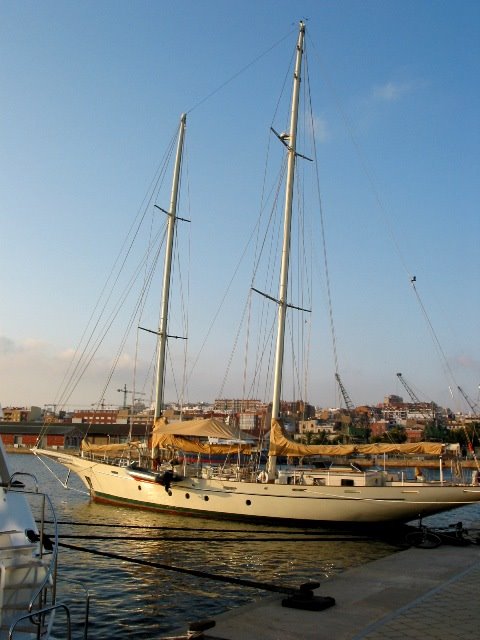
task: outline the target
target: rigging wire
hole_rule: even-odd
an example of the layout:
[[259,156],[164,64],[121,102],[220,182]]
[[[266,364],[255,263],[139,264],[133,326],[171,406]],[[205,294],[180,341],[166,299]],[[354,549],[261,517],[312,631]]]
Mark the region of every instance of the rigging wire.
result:
[[[81,374],[78,378],[75,385],[69,393],[72,393],[95,356],[103,341],[125,303],[143,263],[141,263],[125,287],[114,308],[113,308],[102,329],[102,333],[98,336],[88,356],[88,360],[83,363]],[[147,290],[142,289],[142,295],[138,300],[128,323],[112,364],[108,376],[101,393],[100,398],[104,397],[119,360],[138,311],[138,309]],[[165,230],[164,228],[162,241],[159,245],[150,268],[148,283],[152,281],[161,252],[161,248],[165,239]]]
[[220,84],[220,85],[205,96],[197,101],[186,113],[189,114],[191,113],[218,93],[263,58],[284,41],[291,36],[290,35],[296,31],[292,30],[285,35],[257,56],[247,64]]
[[230,369],[233,359],[238,343],[242,326],[245,318],[247,314],[249,306],[247,299],[247,303],[244,307],[240,320],[235,338],[234,343],[229,356],[223,380],[217,397],[222,398],[224,390]]
[[[157,170],[135,219],[130,229],[99,295],[86,327],[73,354],[69,365],[60,384],[54,404],[64,408],[92,360],[103,338],[100,338],[98,343],[90,348],[92,339],[113,292],[114,287],[120,276],[146,213],[148,204],[164,177],[168,158],[164,157]],[[228,78],[212,91],[194,104],[186,113],[191,113],[223,89],[278,46],[295,31],[291,29],[288,33],[258,55],[250,62]],[[100,310],[100,305],[125,250],[125,254],[119,268],[110,293]],[[177,132],[174,131],[167,156],[170,157],[175,143]],[[186,388],[191,374],[184,373],[184,388]],[[100,311],[90,331],[90,337],[86,339],[87,333],[99,309]],[[131,236],[130,244],[127,249],[128,238]],[[185,362],[188,355],[185,351]]]
[[[372,169],[361,149],[353,132],[353,128],[347,115],[341,104],[339,97],[319,54],[315,49],[314,43],[309,38],[318,61],[323,70],[324,77],[334,98],[337,109],[342,119],[363,171],[370,185],[379,210],[382,214],[384,223],[400,262],[412,285],[415,296],[425,320],[441,363],[444,370],[457,386],[453,372],[429,317],[424,304],[415,285],[416,278],[409,269],[393,228],[390,216],[377,188]],[[338,359],[335,336],[333,333],[334,345],[334,354],[336,371],[338,372]],[[328,295],[330,301],[330,285],[327,270],[327,285]],[[333,316],[330,310],[331,321],[331,331],[333,331]]]
[[[148,208],[153,196],[154,192],[158,191],[159,186],[163,181],[168,163],[173,151],[175,140],[175,134],[171,139],[169,146],[163,158],[160,166],[155,176],[152,180],[150,187],[145,196],[140,210],[130,229],[115,261],[111,271],[99,296],[97,304],[93,310],[92,317],[96,310],[105,291],[115,272],[116,267],[120,263],[111,291],[105,302],[102,310],[92,332],[95,330],[102,315],[113,293],[114,286],[117,283],[121,273],[126,265],[126,261],[132,249],[134,243],[139,233],[142,224],[148,211]],[[127,241],[131,235],[131,239],[127,247]],[[123,254],[123,260],[120,260]],[[140,211],[144,212],[140,215]]]
[[[313,232],[308,233],[307,226],[307,209],[305,203],[305,191],[304,186],[306,173],[305,169],[308,163],[302,162],[297,171],[297,175],[298,221],[298,262],[299,266],[298,275],[298,290],[300,294],[299,304],[304,309],[313,310]],[[298,353],[301,354],[302,362],[303,379],[298,381],[300,397],[304,399],[303,418],[305,420],[306,403],[308,398],[310,357],[311,350],[312,324],[309,318],[310,313],[301,310],[296,317],[299,325],[298,337],[299,343]],[[303,148],[307,149],[307,137],[312,139],[314,132],[310,125],[312,120],[311,101],[306,101],[310,91],[308,76],[304,73],[307,80],[303,85],[303,99],[305,104],[310,104],[310,122],[305,108],[303,118]],[[308,56],[307,45],[304,44],[304,69],[308,69]],[[309,264],[306,258],[310,256]],[[307,326],[309,330],[305,336]],[[308,252],[306,239],[308,239]]]
[[[279,245],[278,240],[282,231],[282,219],[280,208],[280,195],[286,172],[286,159],[284,155],[280,171],[267,194],[267,169],[270,152],[270,137],[266,157],[260,206],[256,227],[257,231],[255,245],[251,283],[251,287],[258,291],[255,286],[258,275],[262,275],[263,284],[259,287],[264,291],[271,291],[275,284],[275,280],[278,270],[279,253],[277,249]],[[269,370],[272,371],[271,359],[265,359],[265,350],[267,346],[266,337],[273,338],[274,334],[269,320],[271,313],[271,303],[263,299],[258,322],[258,328],[255,332],[256,337],[256,354],[251,389],[255,387],[259,379],[260,365],[264,368],[266,361],[270,362]],[[305,237],[304,204],[300,195],[300,182],[296,182],[297,197],[300,204],[297,237],[297,251],[300,256],[305,256]],[[246,391],[246,383],[248,364],[248,357],[252,318],[251,305],[247,320],[246,339],[246,353],[244,361],[244,376],[243,397],[250,396]],[[301,363],[294,360],[292,364],[293,382],[293,389],[302,389],[303,385],[300,381],[299,374],[299,369],[305,369],[305,363],[308,359],[304,350]],[[301,300],[303,301],[305,289],[305,275],[307,271],[304,266],[296,272],[298,290],[302,291]],[[272,130],[289,74],[288,71],[285,76],[280,96],[275,109],[271,127]],[[296,326],[295,333],[299,340],[304,328],[304,323],[300,313],[300,318],[291,327]],[[272,201],[269,217],[263,224],[264,214],[271,199]],[[265,268],[261,274],[259,270],[261,261],[265,259]],[[264,379],[267,386],[270,375],[266,375]],[[266,387],[262,396],[267,398]],[[273,353],[273,347],[270,347],[270,357]],[[295,390],[294,397],[298,396]]]
[[[191,229],[191,225],[188,225],[187,243],[187,273],[186,284],[181,277],[181,289],[183,334],[187,339],[183,341],[183,355],[182,378],[180,403],[181,411],[180,420],[183,416],[183,408],[187,392],[187,367],[190,342],[188,338],[189,334],[189,317],[188,310],[190,307],[190,282],[192,258],[191,251],[191,242],[192,236]],[[184,143],[185,151],[182,162],[182,172],[184,171],[186,175],[186,188],[185,190],[186,206],[189,221],[192,218],[191,213],[191,206],[190,189],[188,139]]]
[[203,340],[197,353],[187,376],[187,383],[191,378],[207,342],[219,316],[221,311],[226,303],[227,297],[231,289],[242,264],[247,254],[248,249],[254,239],[260,221],[258,219],[245,243],[243,250],[238,259],[231,277],[226,286],[221,296],[220,301],[209,325]]
[[306,75],[311,118],[312,141],[313,147],[313,154],[315,161],[316,188],[319,207],[321,235],[323,262],[325,276],[327,300],[329,322],[332,344],[335,374],[339,372],[339,364],[336,332],[334,318],[329,265],[326,238],[326,226],[320,184],[318,153],[315,132],[315,123],[313,117],[313,110],[311,88],[308,59],[305,65],[306,71]]
[[[143,201],[120,249],[109,274],[100,292],[96,303],[62,380],[56,396],[56,405],[61,407],[65,406],[96,352],[103,337],[99,338],[92,344],[95,334],[99,329],[100,322],[112,297],[115,287],[118,283],[121,274],[124,270],[129,256],[140,231],[153,196],[159,189],[163,181],[175,140],[174,135],[165,154],[160,163],[151,182]],[[92,326],[88,339],[87,334],[88,328]],[[106,296],[109,285],[110,285],[110,293]],[[105,325],[102,333],[105,335]]]
[[[326,234],[326,224],[320,185],[319,164],[316,130],[312,100],[312,96],[309,63],[309,56],[305,56],[305,87],[306,97],[305,101],[309,106],[308,113],[310,117],[310,121],[307,126],[311,132],[312,150],[312,155],[314,159],[315,171],[315,191],[316,189],[320,226],[320,232],[324,275],[328,314],[328,319],[330,330],[335,373],[338,374],[339,370],[339,361],[336,330],[334,318],[331,284]],[[314,255],[312,250],[311,254],[313,262]],[[313,239],[313,232],[310,234]],[[310,324],[310,333],[312,328]],[[339,398],[342,396],[339,392]]]
[[[261,225],[262,214],[265,208],[263,203],[260,208],[260,213],[250,235],[247,240],[243,251],[238,261],[233,274],[218,305],[217,310],[209,326],[206,334],[199,351],[195,358],[187,378],[190,379],[202,353],[211,332],[220,313],[233,282],[255,234],[257,235],[255,254],[257,258],[253,261],[254,265],[252,279],[252,286],[255,280],[255,274],[258,268],[258,233]],[[200,102],[195,105],[195,108],[204,102],[237,77],[284,40],[291,35],[292,31],[285,36],[246,66],[239,72],[235,74]],[[226,372],[221,387],[220,398],[225,386],[229,370],[237,343],[241,326],[244,321],[246,311],[246,307],[244,307],[233,350],[232,350]],[[265,162],[265,167],[261,200],[262,203],[266,202],[265,196],[266,184],[266,172],[267,162]],[[249,359],[246,354],[244,364],[244,389],[245,387],[246,365]],[[286,85],[288,76],[288,72],[284,76],[282,94]],[[275,113],[278,111],[281,95],[276,106]],[[269,154],[270,142],[267,147],[267,160]],[[277,194],[275,199],[277,200],[278,196],[278,180],[277,183]],[[252,318],[248,312],[247,319]],[[283,173],[285,170],[286,164],[282,169]],[[247,327],[247,337],[250,331]],[[266,233],[264,239],[268,236]]]
[[322,63],[321,57],[315,49],[313,41],[308,38],[315,53],[319,64],[323,71],[325,79],[334,98],[337,110],[341,117],[352,144],[357,154],[361,166],[369,183],[380,211],[383,215],[383,219],[393,245],[396,251],[400,261],[407,275],[411,278],[412,276],[409,270],[393,229],[390,218],[376,185],[372,170],[354,134],[352,125],[345,111],[342,107],[342,104],[328,73]]
[[455,378],[439,339],[435,331],[432,323],[416,287],[416,278],[412,276],[411,283],[415,295],[425,320],[440,359],[444,365],[446,371],[449,375],[452,382],[455,383]]
[[[146,303],[146,294],[152,282],[165,237],[165,230],[163,230],[163,239],[159,243],[160,233],[153,234],[153,217],[146,251],[118,298],[107,315],[108,307],[113,298],[114,291],[120,281],[120,276],[125,270],[127,262],[153,199],[159,192],[171,159],[177,136],[177,131],[171,138],[169,146],[143,200],[142,207],[137,214],[97,300],[96,304],[62,383],[62,390],[56,404],[63,406],[73,393],[96,354],[113,323],[122,309],[140,273],[144,269],[144,281],[136,304],[112,364],[100,398],[104,396],[117,366],[136,315],[141,319]],[[138,333],[135,347],[134,388],[136,388],[136,368],[138,360]],[[91,326],[96,315],[96,319],[90,332],[90,336],[86,339],[88,327]],[[151,252],[153,247],[157,248],[151,259]],[[107,287],[111,282],[110,292],[106,295]],[[96,412],[103,400],[99,400]],[[49,428],[45,424],[43,429]],[[103,325],[100,323],[105,318]]]
[[[142,319],[147,301],[147,295],[144,296],[143,304],[139,306],[136,335],[134,364],[132,373],[133,377],[132,384],[132,401],[131,416],[128,440],[132,440],[133,428],[134,421],[133,416],[137,379],[137,367],[139,359],[140,335],[142,323]],[[152,211],[150,220],[149,239],[147,253],[149,253],[154,244],[152,237],[155,217],[155,206],[150,210]],[[143,290],[147,291],[148,271],[148,267],[149,261],[147,257],[145,261],[145,269],[143,283],[144,281]],[[168,158],[171,159],[172,154],[175,141],[175,137],[172,137]],[[150,400],[152,399],[153,385],[150,386]],[[145,388],[147,378],[146,377],[142,388]],[[152,367],[150,366],[147,371],[150,371]]]
[[[55,478],[65,489],[72,490],[78,493],[89,496],[91,494],[87,491],[78,489],[68,485],[68,480],[70,476],[70,470],[68,471],[67,476],[64,482],[56,473],[53,468],[48,465],[42,456],[38,455],[34,448],[32,452],[36,457]],[[54,524],[52,521],[50,524]]]

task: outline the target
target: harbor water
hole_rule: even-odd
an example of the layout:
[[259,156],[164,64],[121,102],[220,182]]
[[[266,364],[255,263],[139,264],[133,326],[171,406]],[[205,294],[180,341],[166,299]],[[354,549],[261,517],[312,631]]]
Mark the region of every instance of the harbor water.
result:
[[[213,617],[227,610],[272,595],[268,591],[220,581],[204,576],[193,576],[175,570],[194,570],[217,576],[225,576],[281,586],[296,587],[309,579],[323,582],[325,578],[398,551],[398,540],[378,535],[359,535],[345,530],[292,528],[227,522],[162,514],[98,504],[91,501],[80,481],[72,476],[69,480],[70,489],[66,489],[35,455],[9,455],[10,470],[34,473],[41,491],[51,496],[59,522],[60,542],[76,546],[75,550],[61,547],[59,557],[59,577],[81,581],[91,593],[90,627],[88,637],[92,640],[114,638],[134,640],[159,639],[176,629],[186,629],[188,622]],[[480,519],[479,505],[436,517],[442,519]],[[60,480],[65,480],[67,473],[63,467],[47,461]],[[156,567],[137,564],[138,560],[161,565]],[[96,550],[100,554],[111,553],[121,558],[114,558],[93,554]]]

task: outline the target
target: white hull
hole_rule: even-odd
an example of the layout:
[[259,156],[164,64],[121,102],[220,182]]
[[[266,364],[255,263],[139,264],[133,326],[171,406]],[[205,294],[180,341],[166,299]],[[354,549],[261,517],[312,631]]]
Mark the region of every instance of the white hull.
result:
[[[58,535],[55,513],[47,495],[40,492],[36,478],[29,472],[10,473],[6,453],[0,437],[0,639],[11,637],[17,640],[53,640],[52,629],[56,619],[56,630],[63,638],[71,637],[71,626],[68,606],[57,600],[57,563]],[[84,630],[87,638],[88,608],[86,596]],[[46,536],[44,527],[46,523],[53,526],[53,535]],[[62,609],[59,618],[55,616],[57,609]],[[34,514],[38,519],[38,526]]]
[[421,515],[429,515],[480,501],[480,487],[467,485],[452,485],[432,483],[397,483],[384,486],[318,486],[236,481],[232,479],[187,477],[173,483],[168,491],[158,483],[134,478],[125,468],[57,452],[39,450],[38,453],[52,457],[78,475],[88,488],[95,501],[153,510],[214,518],[237,520],[242,519],[264,521],[268,520],[295,521],[303,524],[328,522],[339,523],[407,522]]

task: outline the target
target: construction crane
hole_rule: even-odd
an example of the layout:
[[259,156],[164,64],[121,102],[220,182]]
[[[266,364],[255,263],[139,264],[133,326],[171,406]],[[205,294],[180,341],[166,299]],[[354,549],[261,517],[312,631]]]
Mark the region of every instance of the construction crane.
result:
[[[476,456],[474,445],[472,441],[471,437],[464,423],[463,426],[466,437],[468,449],[472,455],[476,465],[477,469],[478,477],[480,477],[480,465],[478,460]],[[460,386],[458,386],[458,389],[465,400],[473,412],[474,416],[478,416],[480,412],[476,413],[479,408],[477,404],[473,402]],[[473,424],[473,439],[478,438],[475,427]]]
[[339,373],[335,373],[335,377],[339,386],[342,395],[345,402],[346,407],[348,411],[353,412],[355,408],[353,403],[349,396],[349,395],[341,380]]
[[410,397],[413,403],[417,404],[417,410],[427,419],[431,419],[433,424],[436,425],[437,423],[437,416],[435,408],[435,403],[433,402],[428,403],[431,407],[429,411],[426,409],[422,408],[422,405],[426,405],[427,403],[420,400],[411,387],[402,376],[402,373],[397,373],[396,375],[406,390]]
[[346,425],[344,420],[341,421],[344,423],[344,430],[346,426],[346,431],[344,431],[344,437],[349,441],[352,434],[352,429],[350,428],[354,426],[355,418],[355,408],[353,403],[347,391],[342,382],[339,374],[335,372],[335,377],[339,386],[342,395],[349,415],[348,422]]
[[369,434],[369,423],[368,414],[358,414],[352,401],[345,387],[342,382],[339,374],[335,372],[335,377],[339,386],[342,395],[349,415],[348,422],[342,421],[347,428],[344,434],[349,441],[358,442],[366,442]]
[[469,406],[475,416],[479,415],[480,413],[480,407],[475,403],[469,397],[463,389],[459,386],[458,385],[458,389],[461,394]]
[[405,380],[402,375],[402,373],[397,373],[396,375],[406,390],[410,397],[412,401],[412,402],[416,403],[421,404],[421,402],[413,390],[408,384]]
[[[123,409],[127,408],[127,394],[131,393],[132,395],[134,392],[132,391],[127,389],[127,385],[125,383],[123,389],[117,389],[117,392],[123,393]],[[135,390],[135,395],[146,395],[145,393],[136,391]]]

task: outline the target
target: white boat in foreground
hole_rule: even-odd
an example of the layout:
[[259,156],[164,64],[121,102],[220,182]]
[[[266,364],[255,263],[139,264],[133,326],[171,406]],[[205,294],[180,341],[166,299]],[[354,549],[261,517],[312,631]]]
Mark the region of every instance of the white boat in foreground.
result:
[[[266,468],[247,462],[253,446],[238,431],[218,420],[199,420],[169,424],[162,415],[171,255],[176,218],[176,206],[185,122],[182,116],[179,134],[168,226],[168,241],[165,260],[163,294],[159,335],[155,424],[148,446],[108,445],[96,449],[85,442],[81,456],[42,450],[36,452],[55,458],[81,478],[96,501],[162,511],[228,519],[277,520],[301,524],[334,523],[366,523],[408,521],[422,515],[433,514],[480,501],[480,488],[471,481],[446,482],[441,469],[438,482],[408,482],[383,470],[361,470],[350,465],[320,469],[310,466],[280,468],[277,464],[278,455],[308,460],[309,455],[346,456],[356,453],[437,455],[444,460],[445,449],[442,444],[314,446],[292,442],[284,435],[280,407],[287,310],[296,310],[288,301],[288,286],[295,165],[300,155],[296,149],[298,112],[305,28],[301,22],[297,42],[289,131],[276,135],[284,146],[287,158],[283,245],[278,298],[262,294],[278,307],[275,371],[272,399],[272,418],[269,442],[269,460]],[[214,465],[200,463],[201,455],[227,455],[235,457],[233,464]],[[153,466],[153,458],[162,453],[164,462],[158,469]],[[211,437],[231,444],[208,444]],[[198,456],[199,463],[188,462],[188,456]]]
[[[60,600],[57,588],[58,533],[53,508],[47,495],[39,492],[34,476],[28,473],[9,473],[4,446],[0,437],[0,485],[1,489],[0,512],[0,637],[15,640],[51,639],[52,628],[64,638],[71,637],[71,623],[69,607]],[[54,518],[54,535],[47,539],[44,534],[44,522],[48,516]],[[40,524],[36,522],[28,499],[36,503]],[[82,638],[87,638],[87,613]],[[88,595],[86,595],[85,611],[88,612]],[[30,491],[26,488],[29,483],[34,485]]]

